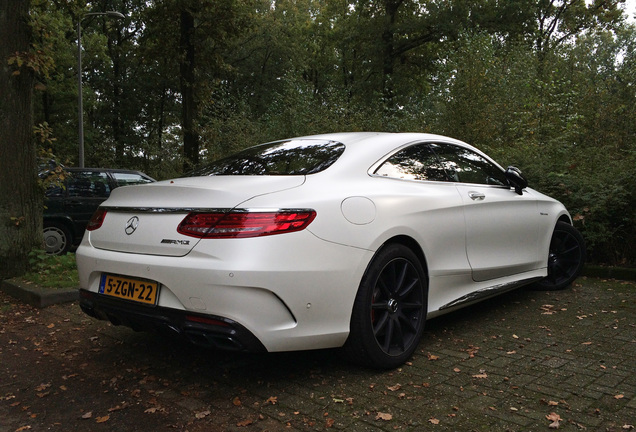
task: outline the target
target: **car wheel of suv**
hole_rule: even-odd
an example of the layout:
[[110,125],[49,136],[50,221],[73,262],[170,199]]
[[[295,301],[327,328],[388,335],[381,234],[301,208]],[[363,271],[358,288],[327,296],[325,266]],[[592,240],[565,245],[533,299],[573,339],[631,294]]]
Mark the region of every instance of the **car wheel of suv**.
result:
[[67,253],[71,246],[72,242],[72,238],[69,230],[64,225],[56,223],[52,223],[44,226],[44,237],[45,253],[52,255],[62,255]]
[[372,261],[362,281],[354,303],[349,337],[344,347],[344,352],[353,362],[376,368],[395,368],[406,362],[417,348],[422,335],[427,312],[427,284],[426,277],[418,258],[409,248],[399,244],[391,244],[382,249]]

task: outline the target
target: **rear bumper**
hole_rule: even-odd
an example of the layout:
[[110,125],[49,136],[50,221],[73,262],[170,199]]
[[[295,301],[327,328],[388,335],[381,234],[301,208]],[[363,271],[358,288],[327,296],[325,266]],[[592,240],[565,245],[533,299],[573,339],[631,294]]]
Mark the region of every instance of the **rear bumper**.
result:
[[97,319],[109,321],[115,325],[122,325],[137,331],[147,331],[187,340],[195,345],[211,348],[234,351],[255,352],[266,352],[265,347],[255,336],[244,327],[232,320],[222,317],[200,314],[158,306],[150,307],[110,298],[84,289],[80,289],[80,307],[88,315]]

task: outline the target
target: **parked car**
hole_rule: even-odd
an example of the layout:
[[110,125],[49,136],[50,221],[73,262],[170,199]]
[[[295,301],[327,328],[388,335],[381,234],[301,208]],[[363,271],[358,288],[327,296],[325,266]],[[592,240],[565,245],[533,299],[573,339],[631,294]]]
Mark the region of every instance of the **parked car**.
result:
[[[65,180],[50,185],[45,193],[45,206],[43,214],[44,240],[46,253],[56,255],[65,254],[74,245],[79,243],[83,235],[88,222],[101,203],[108,198],[112,190],[120,186],[149,183],[156,181],[142,172],[119,169],[86,168],[63,168]],[[45,177],[49,171],[45,171],[40,176]]]
[[377,368],[394,368],[408,360],[419,344],[425,320],[533,282],[543,289],[563,289],[577,277],[585,260],[585,244],[563,204],[528,187],[526,179],[517,168],[503,168],[478,149],[455,139],[430,134],[337,133],[289,139],[257,146],[215,162],[183,178],[118,189],[98,208],[76,253],[80,282],[80,306],[88,315],[140,330],[159,331],[184,337],[195,344],[242,351],[286,351],[338,347],[354,361]]

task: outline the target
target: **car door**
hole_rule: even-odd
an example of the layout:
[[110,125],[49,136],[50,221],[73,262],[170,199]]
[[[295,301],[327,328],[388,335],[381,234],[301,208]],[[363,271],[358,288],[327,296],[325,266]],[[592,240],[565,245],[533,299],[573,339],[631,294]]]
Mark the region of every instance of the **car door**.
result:
[[540,220],[537,201],[530,191],[524,190],[522,195],[517,194],[509,185],[502,169],[482,155],[470,149],[455,145],[445,144],[431,144],[440,159],[449,176],[456,182],[456,187],[463,201],[466,224],[466,251],[472,271],[473,281],[485,281],[522,273],[540,267],[538,244],[539,240],[538,231]]

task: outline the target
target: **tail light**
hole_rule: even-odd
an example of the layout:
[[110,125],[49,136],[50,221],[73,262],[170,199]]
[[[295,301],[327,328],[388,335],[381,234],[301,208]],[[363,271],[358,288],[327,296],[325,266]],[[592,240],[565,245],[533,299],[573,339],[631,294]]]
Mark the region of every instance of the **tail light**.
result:
[[306,228],[316,217],[316,212],[312,210],[281,210],[269,212],[235,211],[227,213],[220,212],[206,213],[192,212],[187,215],[178,227],[177,231],[184,235],[199,238],[246,238],[264,236],[300,231]]
[[96,230],[101,227],[104,221],[107,211],[101,208],[98,208],[93,215],[87,225],[86,230],[91,231]]

